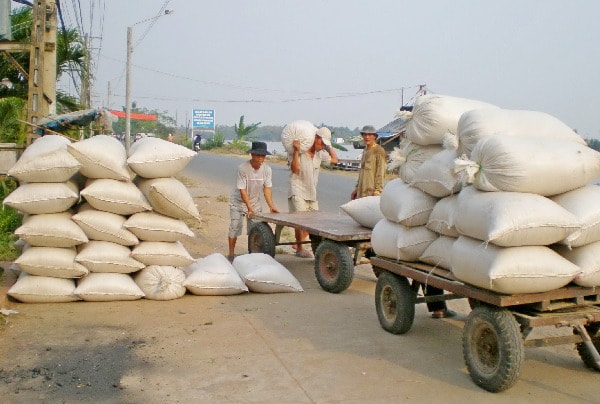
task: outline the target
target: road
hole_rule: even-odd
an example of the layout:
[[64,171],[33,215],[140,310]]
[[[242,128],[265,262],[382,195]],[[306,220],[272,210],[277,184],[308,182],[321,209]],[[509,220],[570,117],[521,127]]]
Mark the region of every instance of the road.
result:
[[[237,168],[246,157],[242,156],[231,156],[205,152],[200,152],[188,165],[183,174],[200,182],[204,181],[218,181],[224,184],[223,194],[229,196],[234,185]],[[340,206],[349,200],[350,194],[356,182],[357,174],[338,171],[321,170],[318,187],[320,210],[325,211],[337,212]],[[281,211],[287,211],[288,176],[290,171],[286,165],[277,163],[270,163],[273,173],[273,200]]]

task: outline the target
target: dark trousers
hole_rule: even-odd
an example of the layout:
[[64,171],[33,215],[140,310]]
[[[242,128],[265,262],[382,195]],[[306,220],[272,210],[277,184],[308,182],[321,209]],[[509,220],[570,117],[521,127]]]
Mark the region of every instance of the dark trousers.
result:
[[[437,301],[433,302],[427,303],[427,307],[429,312],[433,312],[435,311],[447,309],[445,301]],[[443,294],[443,290],[429,285],[428,286],[422,285],[422,287],[425,296],[439,295]]]

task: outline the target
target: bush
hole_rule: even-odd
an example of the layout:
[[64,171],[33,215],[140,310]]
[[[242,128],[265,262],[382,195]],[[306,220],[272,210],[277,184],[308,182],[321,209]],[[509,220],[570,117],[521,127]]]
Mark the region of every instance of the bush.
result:
[[223,134],[219,132],[216,132],[214,136],[211,138],[206,140],[205,143],[201,144],[201,149],[205,150],[209,150],[221,147],[224,145],[224,141],[225,139]]
[[[15,209],[5,206],[0,211],[0,261],[8,261],[13,260],[18,257],[19,253],[14,246],[14,243],[18,238],[14,236],[14,232],[22,223],[22,217]],[[2,201],[11,192],[19,186],[16,181],[10,179],[6,179],[1,183],[0,190],[0,197]]]

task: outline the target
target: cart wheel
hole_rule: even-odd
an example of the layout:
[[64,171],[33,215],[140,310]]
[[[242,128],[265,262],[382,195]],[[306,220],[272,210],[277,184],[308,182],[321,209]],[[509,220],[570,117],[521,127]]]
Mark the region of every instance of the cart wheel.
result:
[[348,246],[329,240],[323,240],[319,245],[316,251],[315,266],[315,275],[321,287],[325,290],[332,293],[337,293],[341,292],[349,287],[352,281],[354,268],[353,261]]
[[416,293],[411,287],[406,277],[393,274],[387,271],[382,271],[377,280],[375,294],[375,301],[376,309],[379,321],[382,327],[387,331],[394,334],[403,334],[409,331],[414,321]]
[[275,247],[276,243],[274,234],[270,226],[264,222],[253,223],[248,232],[248,245],[249,253],[264,253],[274,257],[275,255]]
[[509,310],[483,305],[474,308],[468,318],[463,331],[463,355],[472,380],[480,387],[491,392],[499,392],[510,388],[518,379],[525,356],[524,345],[519,325]]
[[[587,367],[595,370],[600,372],[600,367],[594,359],[594,357],[587,346],[583,343],[577,343],[576,348],[582,360]],[[592,342],[597,351],[600,352],[600,323],[594,323],[585,327],[588,333],[591,336]]]
[[480,303],[482,302],[478,300],[473,298],[468,298],[468,302],[471,309],[472,310],[476,307],[480,306],[484,303]]
[[318,247],[322,240],[322,237],[320,236],[312,235],[311,233],[310,238],[311,244],[311,248],[314,254],[316,254],[317,250]]

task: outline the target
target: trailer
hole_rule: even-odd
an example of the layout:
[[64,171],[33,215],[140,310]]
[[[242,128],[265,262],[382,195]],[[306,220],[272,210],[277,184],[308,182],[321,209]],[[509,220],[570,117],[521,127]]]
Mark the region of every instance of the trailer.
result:
[[[489,392],[499,392],[510,388],[517,382],[525,357],[525,348],[567,344],[575,344],[578,353],[585,365],[600,372],[600,287],[589,288],[572,285],[546,292],[526,294],[506,295],[466,284],[454,278],[451,272],[445,269],[415,262],[404,262],[377,256],[370,259],[377,278],[375,297],[376,312],[381,326],[387,331],[394,334],[403,334],[409,331],[413,324],[416,304],[436,301],[467,298],[472,310],[463,329],[463,354],[468,371],[475,384]],[[572,334],[540,338],[530,337],[533,328],[545,326],[572,328]],[[430,296],[419,296],[419,287],[430,285],[447,292],[440,295]]]
[[[343,212],[335,213],[319,211],[310,212],[278,213],[260,213],[253,215],[252,220],[256,222],[250,226],[248,233],[248,248],[250,253],[265,253],[274,257],[276,252],[276,246],[297,244],[296,240],[287,242],[280,240],[284,226],[309,232],[310,240],[301,243],[311,245],[315,258],[314,268],[316,277],[321,287],[328,292],[335,293],[341,292],[349,287],[353,279],[354,267],[360,261],[363,256],[370,257],[371,253],[371,229],[361,226],[349,216]],[[275,225],[274,232],[271,224]]]

